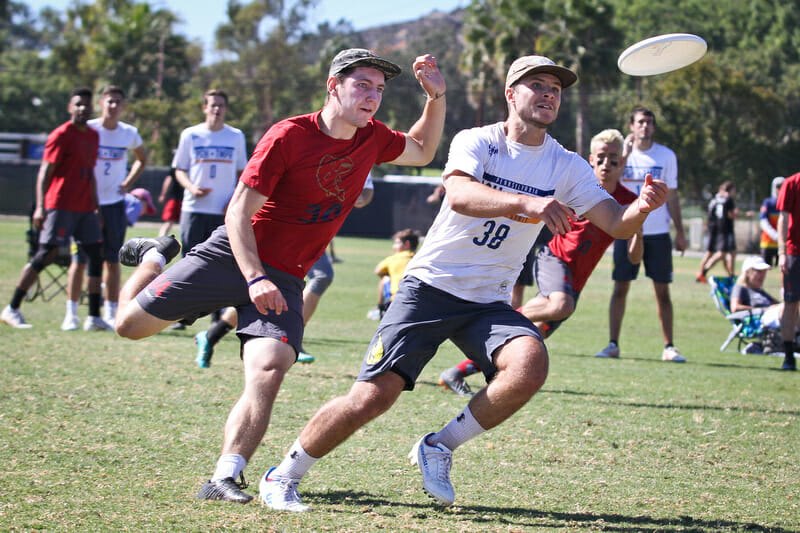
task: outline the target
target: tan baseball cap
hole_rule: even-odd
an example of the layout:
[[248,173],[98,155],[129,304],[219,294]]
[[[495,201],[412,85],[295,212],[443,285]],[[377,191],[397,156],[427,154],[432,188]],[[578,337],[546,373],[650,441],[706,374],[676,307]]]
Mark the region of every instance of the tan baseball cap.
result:
[[508,71],[505,85],[506,89],[512,86],[525,76],[532,73],[539,72],[551,74],[557,77],[560,81],[564,89],[574,84],[578,78],[576,73],[565,67],[556,64],[550,59],[544,56],[532,55],[517,58],[511,65]]

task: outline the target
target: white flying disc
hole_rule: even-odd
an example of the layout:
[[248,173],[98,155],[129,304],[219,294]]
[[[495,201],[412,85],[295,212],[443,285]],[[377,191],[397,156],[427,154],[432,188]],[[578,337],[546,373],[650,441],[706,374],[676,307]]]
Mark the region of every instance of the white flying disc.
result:
[[687,66],[702,58],[707,49],[707,42],[695,34],[675,33],[656,36],[640,41],[629,47],[619,56],[618,67],[623,73],[634,76],[647,76],[667,73]]

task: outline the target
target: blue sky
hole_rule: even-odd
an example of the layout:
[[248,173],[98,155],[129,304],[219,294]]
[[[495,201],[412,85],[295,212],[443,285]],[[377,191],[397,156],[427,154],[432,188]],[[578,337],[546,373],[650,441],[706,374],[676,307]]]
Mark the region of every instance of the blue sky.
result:
[[[470,0],[404,0],[388,8],[385,2],[374,0],[320,0],[317,7],[309,19],[312,27],[326,21],[333,23],[343,18],[350,21],[356,30],[378,25],[415,19],[436,10],[448,12],[459,7],[466,7]],[[212,44],[214,28],[225,18],[226,1],[199,2],[195,0],[151,0],[151,4],[158,7],[166,7],[177,13],[184,19],[185,23],[177,28],[178,33],[182,33],[191,38],[199,38],[203,41],[208,53]],[[35,11],[47,6],[63,11],[72,0],[21,0]]]

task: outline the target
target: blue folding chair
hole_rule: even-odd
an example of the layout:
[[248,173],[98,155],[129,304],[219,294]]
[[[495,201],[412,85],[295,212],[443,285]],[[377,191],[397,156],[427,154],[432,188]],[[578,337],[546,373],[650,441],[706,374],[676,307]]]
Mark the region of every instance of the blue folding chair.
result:
[[[744,310],[732,313],[730,309],[732,288],[738,279],[734,276],[725,277],[709,276],[708,281],[711,288],[710,293],[717,308],[731,324],[732,329],[721,346],[719,351],[724,351],[734,339],[739,339],[737,348],[740,353],[764,353],[764,349],[773,342],[776,330],[764,327],[761,322],[762,310]],[[742,349],[749,346],[752,351],[746,351]]]

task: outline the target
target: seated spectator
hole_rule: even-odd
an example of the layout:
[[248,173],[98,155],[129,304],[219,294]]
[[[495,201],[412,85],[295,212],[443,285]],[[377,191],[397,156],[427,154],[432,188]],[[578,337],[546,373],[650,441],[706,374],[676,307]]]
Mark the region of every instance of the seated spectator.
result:
[[765,291],[763,287],[767,273],[772,267],[759,256],[749,256],[743,261],[742,272],[731,292],[731,312],[751,310],[762,315],[761,324],[766,327],[779,329],[783,308],[783,303]]

